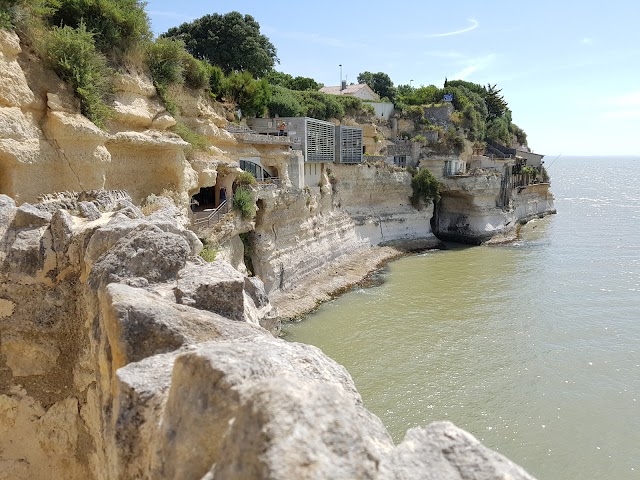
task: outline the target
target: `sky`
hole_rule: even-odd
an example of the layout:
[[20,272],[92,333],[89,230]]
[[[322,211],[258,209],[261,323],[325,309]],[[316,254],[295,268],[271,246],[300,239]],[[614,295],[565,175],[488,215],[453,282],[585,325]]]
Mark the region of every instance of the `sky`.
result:
[[481,84],[497,84],[513,112],[513,121],[527,132],[530,148],[549,156],[566,155],[640,155],[640,105],[640,2],[636,0],[531,1],[453,0],[438,2],[423,0],[365,1],[251,0],[148,0],[146,8],[155,34],[208,14],[235,11],[253,16],[275,47],[280,62],[275,69],[292,75],[310,77],[326,85],[339,85],[340,73],[350,83],[356,83],[358,74],[364,71],[387,73],[395,84],[430,85],[442,86],[444,79],[461,79]]

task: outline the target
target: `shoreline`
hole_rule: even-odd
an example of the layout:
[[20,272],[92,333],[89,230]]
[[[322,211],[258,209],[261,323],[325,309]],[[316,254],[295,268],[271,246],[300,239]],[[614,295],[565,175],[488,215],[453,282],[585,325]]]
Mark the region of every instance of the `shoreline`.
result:
[[365,248],[351,254],[342,255],[328,264],[323,269],[308,277],[304,284],[292,289],[284,291],[277,291],[269,297],[271,304],[278,310],[277,319],[279,323],[292,321],[312,312],[322,304],[346,292],[364,281],[373,273],[391,261],[409,254],[427,250],[444,248],[444,244],[438,238],[423,241]]
[[[391,261],[407,255],[433,249],[447,249],[444,242],[449,241],[456,243],[475,245],[471,242],[449,239],[442,240],[434,237],[430,239],[406,240],[386,245],[367,247],[350,254],[345,254],[329,263],[322,269],[309,276],[301,286],[284,291],[278,290],[269,296],[270,303],[278,310],[268,329],[278,336],[282,323],[298,320],[302,317],[313,312],[322,304],[333,299],[366,282],[368,277]],[[528,219],[521,220],[510,232],[494,236],[488,240],[475,243],[477,245],[498,246],[511,243],[519,238],[520,228],[534,218],[544,218],[557,212],[553,209],[542,214],[531,215]]]

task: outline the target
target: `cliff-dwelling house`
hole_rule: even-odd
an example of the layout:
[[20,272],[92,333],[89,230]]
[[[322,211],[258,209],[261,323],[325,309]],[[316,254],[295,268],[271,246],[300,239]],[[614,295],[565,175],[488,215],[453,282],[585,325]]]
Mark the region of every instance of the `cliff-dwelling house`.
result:
[[[289,139],[292,151],[300,153],[300,157],[292,157],[288,169],[288,176],[292,184],[299,188],[318,185],[326,165],[332,163],[357,164],[362,162],[363,152],[363,131],[361,127],[345,126],[337,126],[330,122],[307,117],[284,117],[282,118],[256,118],[248,119],[248,124],[254,132],[266,136],[274,137],[282,140]],[[259,159],[244,159],[245,169],[259,167],[265,169]],[[295,162],[296,158],[300,158],[301,162]],[[272,173],[266,170],[269,175]]]

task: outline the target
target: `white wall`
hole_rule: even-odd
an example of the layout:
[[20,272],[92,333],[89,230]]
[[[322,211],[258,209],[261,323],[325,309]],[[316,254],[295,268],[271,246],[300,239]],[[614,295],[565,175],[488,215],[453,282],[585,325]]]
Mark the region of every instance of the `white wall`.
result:
[[304,182],[305,186],[318,186],[321,178],[323,163],[310,163],[304,162]]
[[382,102],[378,102],[364,101],[365,104],[370,105],[374,108],[375,113],[376,117],[381,118],[388,120],[394,112],[394,106],[392,103]]

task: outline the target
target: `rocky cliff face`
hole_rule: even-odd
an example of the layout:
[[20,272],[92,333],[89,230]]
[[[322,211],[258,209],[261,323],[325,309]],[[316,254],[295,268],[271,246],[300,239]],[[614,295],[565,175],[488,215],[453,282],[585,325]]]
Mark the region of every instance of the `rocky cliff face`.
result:
[[[237,157],[244,153],[233,136],[221,128],[227,121],[204,92],[189,91],[178,86],[172,88],[171,95],[177,106],[179,114],[176,118],[169,114],[157,97],[155,88],[147,75],[134,70],[120,72],[114,77],[113,116],[105,130],[101,130],[79,113],[79,106],[67,87],[28,50],[21,47],[18,37],[13,33],[0,29],[0,69],[3,73],[3,81],[0,87],[0,190],[20,203],[36,201],[42,194],[100,189],[120,189],[128,191],[134,203],[139,204],[151,194],[171,193],[178,203],[185,208],[189,203],[189,197],[201,187],[215,185],[219,173],[237,175]],[[205,152],[193,152],[189,144],[167,129],[175,125],[178,119],[212,144]],[[283,152],[268,152],[277,161]]]
[[438,205],[436,228],[436,233],[441,239],[476,244],[488,241],[505,241],[515,239],[518,225],[533,218],[555,212],[552,195],[548,184],[536,184],[514,189],[509,204],[503,207],[496,206],[500,197],[501,177],[496,175],[480,175],[476,176],[461,176],[442,178],[446,188]]
[[191,232],[180,227],[180,213],[166,205],[146,218],[120,192],[76,195],[38,205],[17,205],[8,196],[0,196],[0,479],[50,478],[57,479],[371,478],[384,479],[415,478],[463,479],[492,478],[532,479],[525,471],[478,443],[476,439],[447,422],[411,430],[396,448],[378,418],[366,411],[347,371],[314,347],[277,340],[259,325],[271,310],[261,282],[241,275],[222,260],[208,264],[195,255],[202,246]]
[[268,292],[289,289],[334,260],[377,245],[397,245],[405,249],[430,248],[440,244],[431,231],[430,221],[433,207],[430,203],[420,211],[412,207],[409,200],[412,193],[410,173],[384,165],[364,165],[350,166],[333,164],[324,169],[319,187],[310,187],[303,192],[264,191],[260,193],[255,229],[251,236],[251,255],[256,274],[264,281]]
[[[410,175],[384,167],[333,165],[323,172],[321,184],[308,190],[260,190],[256,223],[237,219],[219,226],[219,235],[230,244],[224,253],[234,266],[242,267],[242,245],[236,233],[256,230],[249,236],[255,270],[265,281],[247,277],[222,259],[208,264],[196,255],[202,246],[182,215],[190,195],[223,177],[230,190],[240,156],[256,156],[285,174],[289,154],[278,147],[241,144],[221,127],[226,121],[205,96],[176,87],[171,93],[179,108],[178,118],[171,117],[158,100],[152,83],[139,71],[124,72],[116,79],[112,119],[106,130],[100,130],[78,113],[78,105],[65,86],[28,51],[22,49],[16,35],[0,30],[0,192],[0,227],[0,479],[60,478],[69,479],[359,478],[530,479],[528,474],[450,423],[440,423],[410,431],[402,443],[395,447],[378,418],[366,411],[347,371],[311,346],[283,342],[261,326],[271,324],[273,311],[266,293],[294,287],[327,264],[379,244],[400,244],[408,248],[436,243],[430,228],[431,207],[418,211],[409,205]],[[168,130],[178,120],[213,143],[205,153],[191,152],[187,143]],[[156,211],[146,217],[136,206],[150,194],[172,193],[182,210],[158,199]]]

